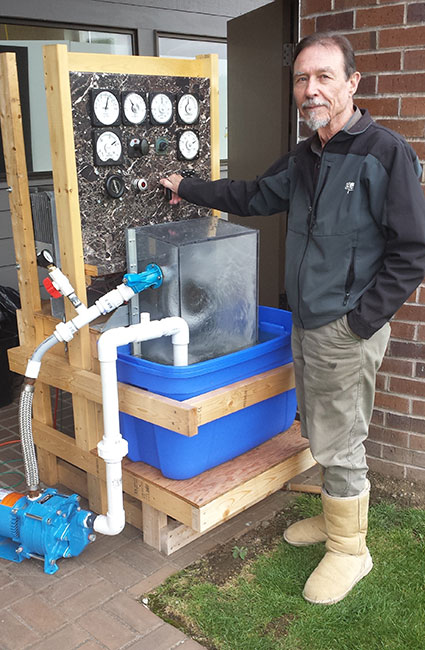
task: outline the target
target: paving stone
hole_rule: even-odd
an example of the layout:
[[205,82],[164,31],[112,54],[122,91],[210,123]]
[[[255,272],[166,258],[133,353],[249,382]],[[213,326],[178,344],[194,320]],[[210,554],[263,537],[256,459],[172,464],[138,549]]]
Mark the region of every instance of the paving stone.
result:
[[152,613],[149,609],[133,598],[122,592],[109,600],[104,606],[105,611],[110,611],[117,617],[127,625],[135,630],[140,634],[145,635],[149,632],[162,624],[162,620]]
[[146,577],[146,573],[142,570],[136,569],[120,559],[116,554],[112,554],[99,560],[92,566],[96,568],[96,571],[107,580],[119,586],[120,588],[125,589],[140,581],[142,578]]
[[150,575],[164,564],[164,556],[157,551],[148,547],[141,539],[132,540],[120,547],[118,553],[121,559],[130,565],[142,571],[146,575]]
[[186,639],[180,646],[178,646],[179,650],[204,650],[204,646],[201,645],[192,639]]
[[[180,643],[180,644],[186,639],[185,635],[174,627],[168,624],[163,624],[162,626],[137,641],[129,647],[129,650],[170,650]],[[180,645],[176,647],[180,648]]]
[[[73,623],[65,626],[60,630],[52,635],[44,637],[41,641],[31,646],[31,650],[74,650],[79,647],[82,643],[91,638],[88,631]],[[12,650],[23,650],[23,647],[15,645]]]
[[85,588],[83,592],[79,592],[61,602],[58,608],[61,612],[71,620],[75,620],[80,616],[94,608],[99,606],[105,602],[116,593],[117,587],[101,577],[99,581]]
[[1,637],[0,646],[2,650],[22,650],[30,645],[40,639],[40,637],[37,633],[30,629],[22,622],[17,619],[11,612],[2,610],[0,613],[0,619]]
[[13,581],[0,590],[0,609],[10,606],[13,603],[24,598],[32,593],[31,589],[30,589],[19,581]]
[[105,645],[97,643],[95,640],[89,640],[84,643],[78,647],[78,650],[95,650],[104,649]]
[[[119,650],[119,649],[137,638],[138,634],[120,621],[108,612],[101,608],[97,608],[83,616],[78,620],[78,624],[86,630],[98,641],[106,646],[110,650]],[[153,650],[156,646],[151,646],[149,650]]]
[[43,589],[40,593],[52,604],[57,604],[87,588],[87,587],[100,581],[100,577],[96,570],[90,566],[88,567],[83,567],[78,569],[71,574],[64,577],[51,584],[48,588]]
[[137,598],[141,595],[151,591],[164,582],[167,578],[178,570],[177,567],[171,564],[167,564],[128,589],[126,593]]
[[25,623],[29,627],[39,632],[41,637],[45,635],[47,631],[52,632],[70,621],[70,617],[56,607],[48,603],[45,599],[38,595],[32,595],[24,599],[13,605],[12,611],[14,615]]

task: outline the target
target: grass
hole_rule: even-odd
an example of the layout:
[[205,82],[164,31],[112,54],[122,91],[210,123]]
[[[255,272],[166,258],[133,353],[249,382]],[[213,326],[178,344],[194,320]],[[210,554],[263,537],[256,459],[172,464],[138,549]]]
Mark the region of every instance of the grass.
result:
[[[282,541],[271,551],[244,562],[242,572],[221,586],[211,583],[202,575],[202,564],[193,566],[171,577],[153,593],[148,595],[149,607],[160,616],[178,626],[208,648],[219,650],[425,650],[425,510],[401,509],[385,503],[370,508],[368,544],[374,561],[374,569],[343,601],[331,606],[310,605],[301,596],[304,583],[324,554],[324,544],[295,549]],[[314,515],[320,510],[320,501],[315,497],[302,495],[288,514],[293,519]]]

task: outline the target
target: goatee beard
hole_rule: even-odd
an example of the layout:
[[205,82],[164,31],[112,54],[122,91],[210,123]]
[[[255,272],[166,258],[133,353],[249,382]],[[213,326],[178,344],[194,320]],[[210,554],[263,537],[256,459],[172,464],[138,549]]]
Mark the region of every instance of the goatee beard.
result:
[[313,115],[310,115],[308,119],[304,119],[307,125],[312,131],[316,131],[320,128],[324,128],[328,125],[330,121],[329,117],[324,118],[324,117],[320,118]]

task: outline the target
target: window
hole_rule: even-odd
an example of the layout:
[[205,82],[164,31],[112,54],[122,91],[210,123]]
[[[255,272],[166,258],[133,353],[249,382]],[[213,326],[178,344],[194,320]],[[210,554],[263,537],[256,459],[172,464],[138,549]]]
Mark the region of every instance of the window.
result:
[[[51,172],[50,149],[48,143],[48,123],[44,82],[42,50],[44,45],[63,43],[72,51],[131,55],[134,51],[134,40],[132,32],[111,32],[76,28],[64,28],[60,26],[32,25],[4,23],[0,25],[0,52],[12,51],[16,53],[18,69],[28,170],[35,172]],[[1,150],[0,155],[0,175],[5,173],[3,154]]]

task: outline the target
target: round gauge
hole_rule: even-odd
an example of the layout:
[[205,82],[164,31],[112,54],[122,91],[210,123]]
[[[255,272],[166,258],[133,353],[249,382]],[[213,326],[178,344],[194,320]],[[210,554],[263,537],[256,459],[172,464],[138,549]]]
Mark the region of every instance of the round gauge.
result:
[[110,90],[102,90],[93,95],[93,109],[94,121],[102,125],[109,126],[115,124],[119,121],[120,111],[120,106],[117,97]]
[[97,156],[101,164],[109,163],[111,164],[116,163],[121,159],[122,151],[122,144],[118,134],[112,131],[102,131],[97,138],[95,147]]
[[199,103],[197,98],[192,94],[185,94],[180,97],[177,106],[177,111],[180,121],[186,124],[192,124],[196,122],[199,116]]
[[187,160],[191,160],[197,157],[199,153],[200,145],[198,135],[194,131],[188,130],[182,132],[178,140],[178,153],[182,158]]
[[169,96],[164,93],[158,93],[153,96],[151,100],[150,107],[151,117],[153,122],[159,124],[167,124],[172,121],[173,107],[172,102]]
[[142,123],[146,118],[147,111],[146,102],[143,96],[135,92],[128,92],[123,98],[123,110],[125,119],[131,124],[137,125]]

